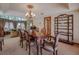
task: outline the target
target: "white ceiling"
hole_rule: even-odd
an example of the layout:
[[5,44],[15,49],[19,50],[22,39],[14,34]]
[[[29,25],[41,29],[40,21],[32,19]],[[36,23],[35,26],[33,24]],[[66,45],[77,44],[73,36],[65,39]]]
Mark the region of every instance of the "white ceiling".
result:
[[[77,3],[69,3],[71,4],[67,3],[32,3],[30,4],[34,6],[33,11],[36,15],[41,15],[42,12],[44,15],[48,15],[46,14],[51,15],[52,15],[56,13],[65,12],[77,9],[79,9],[79,4]],[[7,15],[12,15],[16,16],[25,17],[25,13],[27,12],[27,5],[31,3],[0,3],[0,13],[3,13]]]

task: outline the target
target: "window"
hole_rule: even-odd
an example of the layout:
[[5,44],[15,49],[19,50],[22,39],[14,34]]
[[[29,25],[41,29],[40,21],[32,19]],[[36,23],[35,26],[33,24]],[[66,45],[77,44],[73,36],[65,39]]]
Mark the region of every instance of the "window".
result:
[[5,31],[10,31],[15,28],[14,27],[14,26],[12,22],[6,22],[4,28]]
[[11,20],[18,21],[24,21],[27,20],[23,18],[18,16],[14,16],[8,15],[0,14],[0,18]]
[[10,23],[6,22],[4,27],[4,31],[9,31],[9,24]]
[[17,29],[21,29],[25,30],[25,26],[24,23],[18,23],[17,25]]
[[10,22],[9,25],[10,30],[14,29],[14,26],[12,22]]

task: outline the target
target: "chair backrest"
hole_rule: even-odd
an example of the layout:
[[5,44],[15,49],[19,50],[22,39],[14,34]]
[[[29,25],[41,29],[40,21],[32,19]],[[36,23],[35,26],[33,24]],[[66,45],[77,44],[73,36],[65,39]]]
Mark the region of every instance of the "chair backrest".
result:
[[19,30],[19,35],[21,38],[22,35],[21,30]]
[[59,34],[55,37],[54,48],[58,46],[59,41],[60,37],[61,34]]
[[24,36],[24,31],[23,33],[20,29],[19,32],[20,38],[23,38]]
[[26,41],[27,40],[29,39],[29,35],[27,31],[24,31]]
[[0,31],[0,37],[4,37],[5,33],[4,35],[4,30],[1,26]]

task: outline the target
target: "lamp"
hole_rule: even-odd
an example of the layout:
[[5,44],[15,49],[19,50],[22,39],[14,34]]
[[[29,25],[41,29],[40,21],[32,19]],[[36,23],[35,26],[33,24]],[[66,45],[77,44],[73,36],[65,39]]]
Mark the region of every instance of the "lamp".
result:
[[33,7],[33,5],[27,5],[28,11],[25,15],[26,17],[31,18],[35,17],[35,15],[32,11]]

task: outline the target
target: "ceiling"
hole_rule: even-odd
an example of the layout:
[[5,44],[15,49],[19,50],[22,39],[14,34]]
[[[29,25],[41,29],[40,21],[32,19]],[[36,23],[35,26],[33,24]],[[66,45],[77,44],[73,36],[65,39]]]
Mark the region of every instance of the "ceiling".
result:
[[34,6],[33,11],[36,15],[42,15],[40,14],[48,15],[46,14],[51,15],[52,15],[56,13],[58,13],[70,11],[79,9],[79,4],[77,3],[0,3],[0,14],[11,15],[23,17],[25,17],[25,13],[28,12],[27,9],[27,5],[29,5],[29,4]]

